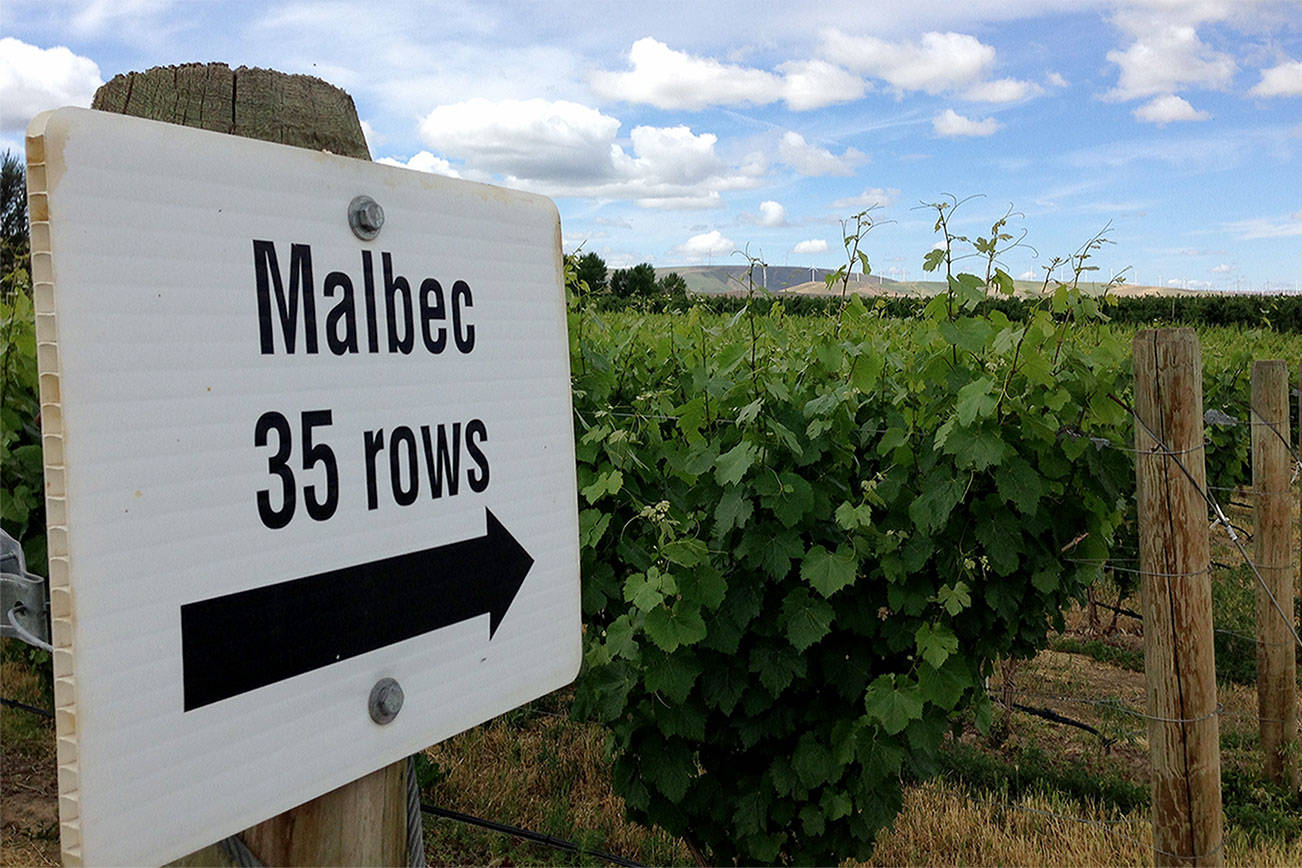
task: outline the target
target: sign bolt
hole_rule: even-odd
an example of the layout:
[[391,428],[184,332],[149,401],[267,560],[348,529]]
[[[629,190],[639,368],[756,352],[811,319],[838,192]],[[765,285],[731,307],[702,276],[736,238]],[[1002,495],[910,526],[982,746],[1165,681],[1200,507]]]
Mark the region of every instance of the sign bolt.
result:
[[372,240],[377,236],[384,223],[384,212],[381,206],[372,197],[365,195],[358,195],[351,200],[348,207],[348,223],[355,236],[362,240]]
[[368,702],[368,709],[371,719],[376,723],[382,725],[389,723],[397,716],[402,707],[404,700],[403,690],[396,680],[387,677],[379,680],[372,688]]

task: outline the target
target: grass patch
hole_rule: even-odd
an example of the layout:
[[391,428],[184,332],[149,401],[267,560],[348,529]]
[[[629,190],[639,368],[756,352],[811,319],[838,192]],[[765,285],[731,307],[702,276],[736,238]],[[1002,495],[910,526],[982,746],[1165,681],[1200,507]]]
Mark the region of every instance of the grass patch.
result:
[[1293,791],[1236,768],[1224,768],[1222,774],[1222,797],[1226,826],[1238,829],[1250,840],[1260,843],[1283,840],[1297,843],[1302,842],[1302,792]]
[[[49,655],[13,639],[5,638],[0,656],[0,695],[37,708],[52,709],[52,691],[48,687]],[[0,741],[7,751],[43,750],[45,743],[53,738],[54,725],[51,719],[24,710],[5,707],[0,715]],[[35,659],[38,654],[45,660]]]
[[1056,760],[1036,745],[1017,746],[1004,756],[961,741],[954,741],[943,748],[940,757],[942,775],[947,779],[959,781],[972,789],[996,792],[1015,799],[1053,791],[1083,804],[1097,804],[1128,812],[1147,807],[1150,801],[1149,788],[1126,780],[1118,774],[1103,775],[1078,764]]
[[[905,791],[903,810],[892,827],[880,835],[869,865],[941,865],[985,866],[1067,864],[1082,866],[1151,865],[1151,829],[1143,813],[1121,814],[1098,805],[1084,805],[1051,791],[1028,793],[1018,796],[999,796],[977,790],[959,782],[940,779],[911,787]],[[1060,819],[1074,816],[1090,823]]]
[[1097,639],[1091,639],[1083,641],[1071,636],[1060,636],[1051,642],[1049,649],[1066,653],[1083,655],[1099,662],[1108,664],[1132,671],[1144,672],[1144,659],[1142,651],[1136,651],[1117,647]]
[[[21,709],[0,707],[0,804],[0,865],[60,865],[59,836],[55,774],[55,728],[52,720]],[[47,689],[49,665],[48,656],[15,640],[5,639],[0,654],[0,695],[37,707],[49,709],[52,704]],[[37,655],[44,657],[43,667]]]
[[[426,750],[431,770],[422,775],[424,800],[435,805],[575,842],[585,849],[603,851],[650,865],[687,864],[693,862],[685,844],[660,830],[641,826],[624,819],[624,804],[612,791],[605,731],[597,725],[569,718],[571,693],[562,690]],[[595,864],[592,857],[559,850],[450,820],[426,818],[426,847],[430,864],[535,865]]]
[[[1257,580],[1247,564],[1230,570],[1220,571],[1212,585],[1213,607],[1215,626],[1214,642],[1218,680],[1250,685],[1256,684],[1256,606]],[[1295,598],[1294,616],[1296,621],[1302,613],[1302,600]],[[1302,665],[1302,648],[1297,648],[1298,661]]]

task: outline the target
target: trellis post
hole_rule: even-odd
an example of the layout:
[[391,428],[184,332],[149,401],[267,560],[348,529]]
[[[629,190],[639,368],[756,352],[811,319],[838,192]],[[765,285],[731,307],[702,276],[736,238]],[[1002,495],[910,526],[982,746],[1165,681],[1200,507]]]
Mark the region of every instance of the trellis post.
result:
[[1210,551],[1204,463],[1200,344],[1192,328],[1143,330],[1134,338],[1135,424],[1140,559],[1149,742],[1153,767],[1153,846],[1156,865],[1223,865],[1218,709],[1215,676],[1210,581]]

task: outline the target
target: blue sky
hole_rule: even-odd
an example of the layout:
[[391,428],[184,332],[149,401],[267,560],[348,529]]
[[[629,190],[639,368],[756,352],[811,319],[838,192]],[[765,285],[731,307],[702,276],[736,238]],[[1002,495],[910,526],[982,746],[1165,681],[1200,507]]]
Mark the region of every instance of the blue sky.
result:
[[746,247],[772,264],[835,266],[842,261],[839,220],[867,207],[878,224],[864,243],[875,273],[918,279],[923,256],[937,240],[922,202],[977,195],[957,212],[955,231],[975,234],[1011,207],[1027,239],[1003,258],[1013,276],[1040,276],[1053,257],[1070,253],[1107,225],[1111,242],[1094,260],[1103,276],[1128,268],[1131,283],[1226,289],[1296,288],[1302,285],[1302,0],[910,0],[903,2],[821,0],[818,4],[553,2],[448,3],[333,0],[6,0],[0,11],[0,147],[18,148],[27,121],[37,110],[87,103],[98,84],[120,72],[182,62],[215,61],[317,75],[352,93],[375,157],[417,168],[546,193],[560,206],[566,248],[597,251],[613,265],[742,262],[733,252]]

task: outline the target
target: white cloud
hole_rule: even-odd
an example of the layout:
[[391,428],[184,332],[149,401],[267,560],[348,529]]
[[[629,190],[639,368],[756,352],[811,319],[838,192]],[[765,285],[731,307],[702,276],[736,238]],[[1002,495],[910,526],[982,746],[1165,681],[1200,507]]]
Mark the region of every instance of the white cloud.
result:
[[800,241],[791,248],[791,253],[799,255],[818,254],[827,252],[829,248],[828,243],[822,239],[812,239]]
[[654,178],[660,181],[688,185],[724,170],[724,164],[714,150],[717,138],[713,133],[695,134],[687,127],[682,125],[666,128],[640,126],[633,129],[631,135],[632,146],[636,157],[631,160],[617,153],[616,165],[639,175]]
[[1007,78],[978,83],[962,93],[962,98],[969,101],[993,103],[1006,103],[1019,101],[1043,93],[1043,88],[1032,82]]
[[1060,88],[1068,87],[1069,83],[1062,75],[1057,72],[1050,72],[1047,77],[1046,80],[1050,86]]
[[852,70],[883,79],[899,92],[922,91],[933,95],[973,86],[985,80],[993,69],[996,57],[995,49],[970,35],[951,32],[926,32],[919,40],[892,42],[869,36],[852,36],[837,30],[828,30],[823,35],[824,52],[834,61]]
[[491,101],[480,98],[435,108],[420,125],[421,140],[448,158],[465,162],[466,170],[501,175],[505,184],[551,195],[635,200],[644,207],[676,209],[712,208],[722,206],[721,192],[755,187],[767,168],[762,160],[752,157],[740,166],[729,166],[716,152],[717,137],[709,133],[694,134],[688,127],[635,127],[630,134],[628,151],[616,141],[621,121],[578,103],[537,99]]
[[839,157],[827,150],[807,142],[802,135],[793,131],[787,131],[779,142],[779,159],[800,174],[808,177],[829,176],[850,176],[854,174],[854,166],[867,161],[866,155],[853,148],[849,148]]
[[1263,97],[1302,96],[1302,61],[1289,61],[1261,71],[1261,80],[1248,92],[1253,95]]
[[72,26],[79,32],[90,35],[98,34],[126,23],[167,11],[173,5],[173,0],[88,0],[71,20]]
[[103,82],[97,64],[88,58],[77,55],[64,46],[43,49],[11,37],[0,38],[0,91],[3,95],[3,117],[0,121],[0,130],[8,132],[22,132],[34,115],[42,111],[68,105],[88,106],[95,91]]
[[941,137],[982,137],[992,135],[1002,127],[994,118],[986,118],[979,121],[971,119],[957,113],[952,109],[947,109],[932,119],[935,134]]
[[454,168],[448,160],[437,156],[426,150],[422,150],[405,162],[390,157],[380,158],[376,162],[387,165],[410,169],[455,178],[461,178],[462,174]]
[[760,202],[758,223],[763,226],[770,227],[781,227],[787,225],[787,217],[785,208],[778,202],[771,200]]
[[812,110],[832,104],[856,100],[864,95],[867,86],[861,77],[821,60],[790,61],[777,67],[783,78],[782,97],[792,111]]
[[526,178],[558,179],[608,177],[614,173],[610,152],[621,121],[588,107],[568,101],[549,102],[541,99],[491,101],[480,97],[463,102],[438,106],[420,122],[419,131],[423,143],[447,154],[465,157],[467,164],[486,171]]
[[1211,272],[1218,274],[1227,274],[1233,271],[1234,267],[1231,265],[1222,263],[1211,268]]
[[1302,236],[1302,215],[1295,214],[1288,218],[1256,218],[1228,223],[1224,225],[1238,240],[1247,240]]
[[1018,276],[1018,280],[1034,280],[1039,279],[1039,276],[1032,270],[1029,269]]
[[1109,51],[1106,58],[1120,67],[1118,85],[1106,95],[1109,99],[1128,100],[1173,93],[1187,86],[1221,89],[1229,85],[1237,68],[1233,58],[1208,46],[1199,37],[1197,27],[1201,22],[1222,18],[1229,14],[1223,4],[1164,1],[1125,9],[1117,13],[1112,21],[1133,40],[1125,49]]
[[885,189],[879,188],[868,188],[857,196],[839,199],[832,202],[830,207],[836,210],[854,209],[858,210],[885,207],[892,205],[899,198],[900,190],[896,188]]
[[697,261],[718,256],[727,256],[737,249],[737,245],[731,240],[722,235],[717,229],[693,236],[682,244],[675,247],[674,252],[687,258],[691,261]]
[[776,73],[695,56],[674,49],[650,36],[633,42],[629,53],[630,71],[596,71],[590,78],[593,91],[603,98],[648,104],[666,110],[699,110],[716,105],[763,105],[784,100],[792,110],[802,111],[857,99],[866,91],[861,78],[822,60],[792,61],[779,66]]
[[1186,100],[1178,96],[1169,94],[1156,98],[1132,111],[1132,115],[1140,121],[1163,125],[1172,122],[1208,120],[1212,116],[1206,111],[1196,109]]
[[377,147],[383,144],[387,141],[387,137],[381,135],[375,129],[367,120],[360,120],[360,124],[364,138],[371,153],[374,154]]

